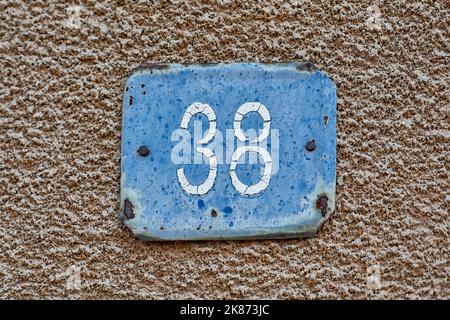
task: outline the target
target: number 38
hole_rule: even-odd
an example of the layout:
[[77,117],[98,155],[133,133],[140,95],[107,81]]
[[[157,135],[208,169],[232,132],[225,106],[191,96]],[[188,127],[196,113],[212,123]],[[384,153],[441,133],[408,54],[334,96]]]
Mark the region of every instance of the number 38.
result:
[[[255,195],[265,190],[269,185],[272,174],[272,158],[267,149],[256,145],[240,146],[233,152],[229,172],[233,186],[241,195]],[[244,116],[250,112],[257,112],[263,120],[263,129],[260,135],[249,142],[252,144],[263,142],[269,136],[271,120],[269,111],[263,104],[256,102],[250,102],[242,104],[235,114],[233,123],[234,131],[234,135],[242,142],[251,140],[246,137],[241,128],[241,122]],[[212,188],[215,182],[217,174],[217,159],[213,151],[207,147],[197,147],[196,151],[202,154],[207,158],[209,165],[209,173],[207,178],[201,185],[194,185],[190,184],[185,175],[184,168],[177,169],[177,176],[181,186],[186,193],[193,195],[204,195]],[[237,164],[239,160],[246,152],[256,152],[261,156],[265,164],[263,175],[259,182],[253,185],[249,186],[241,182],[236,173]],[[187,129],[190,121],[195,114],[203,114],[208,118],[209,126],[208,130],[202,138],[195,143],[199,145],[207,144],[212,141],[215,136],[217,127],[216,116],[212,107],[207,104],[196,102],[188,107],[183,116],[180,127],[183,129]]]

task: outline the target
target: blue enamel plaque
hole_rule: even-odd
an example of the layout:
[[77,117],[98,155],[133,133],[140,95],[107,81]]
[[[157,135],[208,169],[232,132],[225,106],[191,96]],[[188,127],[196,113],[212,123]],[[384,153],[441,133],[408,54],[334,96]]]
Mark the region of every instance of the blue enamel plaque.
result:
[[120,217],[139,239],[149,240],[253,239],[302,237],[314,235],[335,208],[336,154],[336,88],[332,81],[310,63],[278,64],[237,63],[233,64],[199,65],[151,64],[136,68],[127,80],[123,102],[121,161],[121,190]]

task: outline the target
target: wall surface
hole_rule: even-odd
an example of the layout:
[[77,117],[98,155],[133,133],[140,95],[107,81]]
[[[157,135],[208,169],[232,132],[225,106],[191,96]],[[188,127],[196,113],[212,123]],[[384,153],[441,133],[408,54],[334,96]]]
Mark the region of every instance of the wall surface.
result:
[[[0,2],[0,227],[0,298],[9,298],[300,298],[450,298],[449,277],[449,83],[449,41],[450,9],[448,1],[258,1],[87,1],[63,3],[59,1],[4,1]],[[308,60],[326,72],[338,87],[337,211],[314,239],[304,240],[227,242],[147,243],[136,240],[117,216],[119,208],[121,101],[125,80],[131,69],[144,62],[202,63],[228,61],[286,62]]]

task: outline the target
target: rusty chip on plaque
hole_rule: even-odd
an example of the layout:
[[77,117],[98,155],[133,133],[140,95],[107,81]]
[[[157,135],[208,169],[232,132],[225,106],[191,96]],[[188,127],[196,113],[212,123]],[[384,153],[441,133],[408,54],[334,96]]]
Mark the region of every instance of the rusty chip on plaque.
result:
[[309,63],[269,64],[247,63],[205,65],[149,64],[135,69],[127,80],[123,101],[121,160],[121,197],[120,214],[124,222],[139,239],[149,240],[265,239],[312,236],[335,209],[336,159],[336,87],[328,77]]

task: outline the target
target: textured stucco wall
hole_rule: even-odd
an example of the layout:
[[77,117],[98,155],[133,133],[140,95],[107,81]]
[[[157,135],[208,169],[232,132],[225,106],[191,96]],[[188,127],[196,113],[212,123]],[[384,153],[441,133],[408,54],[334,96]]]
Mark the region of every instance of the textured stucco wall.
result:
[[[142,1],[67,1],[2,1],[0,8],[0,298],[444,298],[450,298],[449,279],[449,193],[449,1],[444,1],[239,1],[159,1],[155,3]],[[144,243],[136,240],[117,217],[119,203],[121,94],[127,75],[132,68],[143,62],[295,61],[308,60],[329,74],[338,87],[338,164],[337,211],[315,238],[308,240],[182,243]],[[81,5],[80,18],[69,19],[67,7]],[[381,11],[366,9],[375,3]]]

